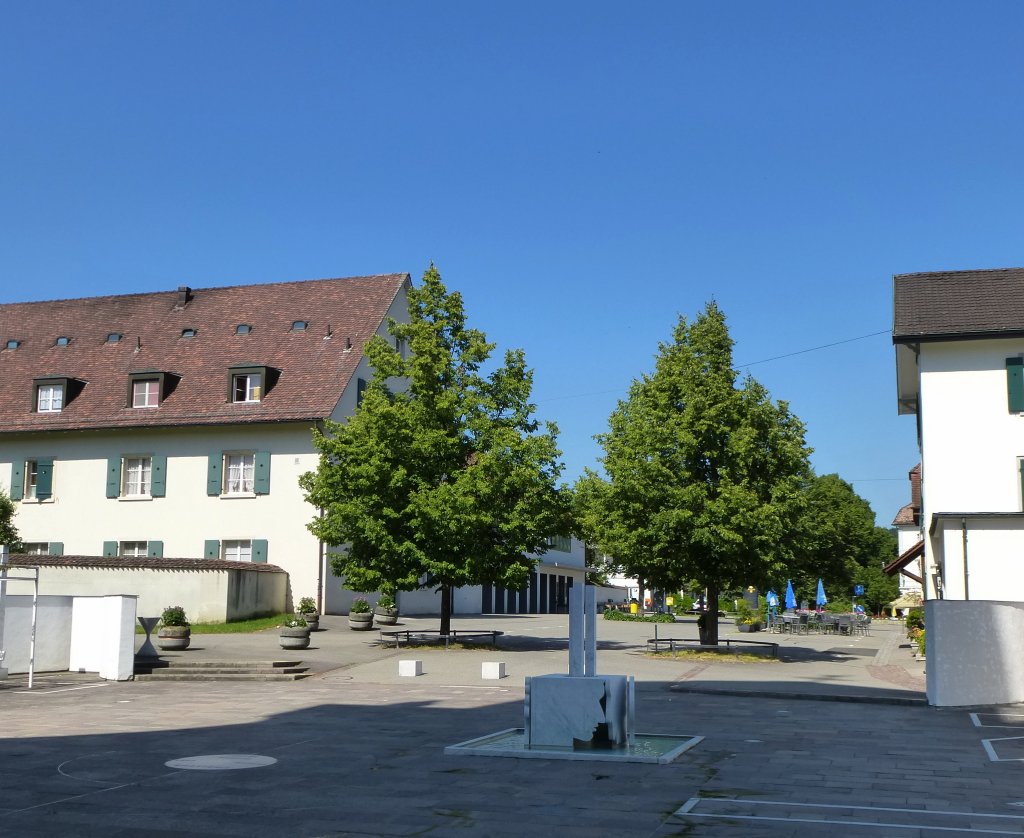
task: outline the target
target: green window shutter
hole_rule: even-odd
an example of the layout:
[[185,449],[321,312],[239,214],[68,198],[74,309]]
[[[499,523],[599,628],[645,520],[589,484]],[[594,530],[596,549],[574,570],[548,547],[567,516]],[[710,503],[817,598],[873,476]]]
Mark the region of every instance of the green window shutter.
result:
[[159,541],[151,540],[147,542],[147,556],[150,557],[163,558],[163,542]]
[[266,563],[268,559],[268,541],[265,539],[254,539],[252,542],[252,563]]
[[1008,412],[1024,412],[1024,358],[1006,358],[1008,401]]
[[166,493],[166,455],[153,455],[151,461],[151,491],[150,493],[152,497],[164,497]]
[[254,488],[256,494],[269,494],[270,490],[270,452],[255,452],[255,461]]
[[118,542],[114,541],[103,541],[103,557],[116,557],[118,553]]
[[48,545],[48,555],[55,556],[62,556],[64,553],[64,546],[63,542],[50,542]]
[[120,496],[121,473],[121,457],[112,457],[108,459],[107,471],[106,492],[106,498],[116,498]]
[[210,454],[208,460],[208,479],[207,492],[208,496],[217,496],[221,495],[222,483],[223,453],[219,452]]
[[24,482],[24,461],[12,463],[12,474],[10,486],[10,498],[13,500],[20,500],[23,498]]
[[217,540],[205,540],[204,545],[204,559],[213,559],[215,560],[220,558],[220,542]]
[[44,500],[49,499],[52,495],[53,458],[41,458],[37,460],[37,481],[36,496],[38,500]]

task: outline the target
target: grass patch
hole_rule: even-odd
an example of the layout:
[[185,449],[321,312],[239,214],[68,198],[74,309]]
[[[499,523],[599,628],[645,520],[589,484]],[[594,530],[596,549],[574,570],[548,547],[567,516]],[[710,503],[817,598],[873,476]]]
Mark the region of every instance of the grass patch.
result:
[[707,650],[684,650],[647,652],[646,656],[651,658],[697,661],[710,661],[722,663],[779,663],[778,659],[770,657],[768,653],[735,652],[724,649],[719,652]]
[[[252,633],[282,626],[291,616],[290,614],[278,614],[269,616],[225,623],[215,622],[191,623],[192,634],[217,634]],[[140,625],[136,630],[136,634],[145,634]]]

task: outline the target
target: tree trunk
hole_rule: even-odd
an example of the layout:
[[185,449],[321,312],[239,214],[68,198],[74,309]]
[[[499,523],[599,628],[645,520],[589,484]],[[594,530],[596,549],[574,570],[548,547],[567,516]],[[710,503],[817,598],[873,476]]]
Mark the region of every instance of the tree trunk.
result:
[[711,583],[706,587],[707,595],[704,610],[698,622],[701,645],[718,646],[718,613],[719,589],[717,583]]
[[450,633],[452,607],[452,588],[450,584],[444,583],[441,587],[441,613],[440,634],[445,635]]
[[644,612],[644,600],[645,580],[640,576],[637,577],[638,587],[638,612],[641,616]]

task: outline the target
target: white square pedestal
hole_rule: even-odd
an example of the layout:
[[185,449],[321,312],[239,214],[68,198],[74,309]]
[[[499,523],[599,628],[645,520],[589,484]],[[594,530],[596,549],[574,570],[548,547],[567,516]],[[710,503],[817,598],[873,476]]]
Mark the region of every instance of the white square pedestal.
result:
[[422,674],[422,660],[399,660],[399,676],[405,676],[414,677]]
[[482,679],[500,679],[506,677],[506,673],[505,662],[483,662],[482,667]]

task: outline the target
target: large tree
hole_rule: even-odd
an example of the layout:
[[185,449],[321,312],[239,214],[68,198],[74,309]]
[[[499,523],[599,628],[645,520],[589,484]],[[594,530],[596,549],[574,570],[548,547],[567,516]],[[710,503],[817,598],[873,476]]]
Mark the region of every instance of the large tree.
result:
[[18,552],[21,548],[20,536],[13,522],[17,510],[16,506],[7,493],[0,489],[0,545],[6,545],[10,552]]
[[802,527],[804,535],[797,561],[789,575],[801,596],[813,599],[818,577],[823,579],[830,598],[849,599],[855,584],[865,584],[869,603],[877,611],[876,603],[886,603],[898,595],[898,583],[881,574],[881,567],[896,556],[896,538],[891,532],[875,525],[875,515],[868,501],[857,494],[851,485],[834,473],[814,477],[808,485]]
[[532,376],[521,350],[512,350],[486,375],[483,370],[494,348],[482,332],[467,327],[461,295],[447,290],[433,265],[409,294],[409,323],[390,322],[389,329],[407,354],[377,336],[366,345],[366,355],[374,373],[353,416],[345,423],[328,422],[313,438],[320,455],[319,468],[300,479],[308,500],[322,511],[308,527],[319,539],[336,547],[331,566],[354,591],[440,589],[442,633],[450,631],[452,589],[461,585],[491,583],[521,589],[550,535],[569,533],[567,503],[555,484],[562,470],[554,424],[541,425],[532,415]]
[[[790,412],[785,402],[772,402],[765,388],[749,377],[739,384],[732,363],[732,343],[722,311],[712,302],[692,323],[680,317],[670,342],[660,345],[654,372],[633,383],[627,399],[620,402],[610,417],[608,432],[597,437],[604,450],[602,461],[606,479],[589,470],[576,485],[576,507],[581,529],[602,551],[615,557],[627,569],[666,589],[677,589],[693,578],[707,591],[708,613],[716,615],[720,591],[770,577],[792,560],[799,538],[803,491],[810,473],[802,423]],[[701,642],[717,644],[717,620],[701,621]]]

